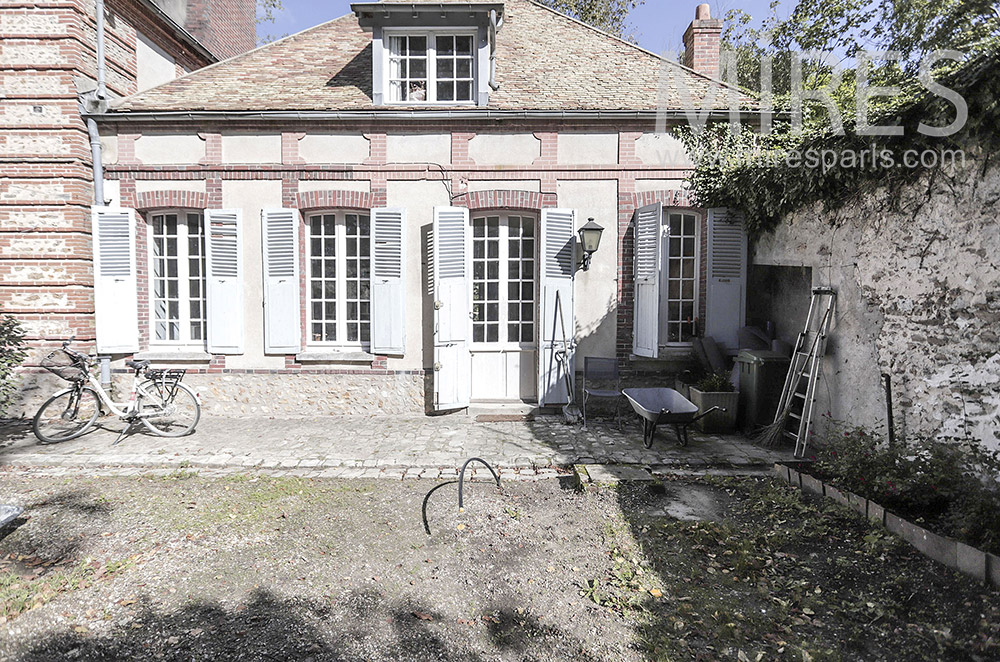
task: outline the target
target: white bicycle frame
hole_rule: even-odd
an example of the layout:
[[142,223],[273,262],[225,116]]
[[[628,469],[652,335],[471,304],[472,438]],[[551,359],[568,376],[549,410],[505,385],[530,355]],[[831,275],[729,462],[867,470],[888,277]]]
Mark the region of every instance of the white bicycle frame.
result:
[[141,418],[151,416],[160,415],[162,411],[151,411],[144,414],[138,412],[139,397],[143,395],[156,401],[157,397],[143,386],[139,379],[138,373],[133,373],[132,387],[130,393],[129,401],[118,403],[114,402],[98,380],[87,370],[87,383],[96,393],[103,404],[115,415],[122,418],[129,417]]

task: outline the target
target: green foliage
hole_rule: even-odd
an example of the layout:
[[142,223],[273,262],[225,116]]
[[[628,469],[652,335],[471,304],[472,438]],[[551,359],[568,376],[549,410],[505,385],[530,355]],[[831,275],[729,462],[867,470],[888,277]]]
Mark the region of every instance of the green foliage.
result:
[[14,317],[4,314],[0,314],[0,415],[4,414],[16,395],[16,382],[15,369],[23,362],[27,355],[26,350],[25,334],[20,324]]
[[878,433],[859,427],[835,426],[818,446],[816,467],[820,472],[833,478],[834,482],[906,517],[922,519],[943,534],[953,536],[969,544],[994,553],[1000,552],[1000,454],[985,450],[979,443],[960,440],[935,441],[919,439],[899,441],[891,447]]
[[580,20],[602,30],[623,38],[629,37],[626,32],[629,26],[628,21],[628,15],[636,7],[643,4],[645,0],[537,0],[542,4]]
[[[841,60],[829,59],[803,63],[802,88],[817,91],[831,84],[835,110],[843,119],[843,132],[832,132],[828,108],[816,100],[804,103],[801,132],[795,132],[787,116],[776,122],[771,135],[735,134],[725,125],[716,125],[698,133],[686,127],[678,133],[696,163],[689,185],[703,206],[739,208],[746,215],[748,233],[754,238],[772,230],[786,214],[819,201],[829,210],[880,186],[894,192],[929,170],[950,166],[949,151],[962,150],[980,140],[985,148],[999,143],[995,127],[1000,119],[1000,69],[996,65],[1000,45],[998,13],[985,0],[932,2],[924,0],[883,0],[874,4],[859,0],[799,0],[788,19],[778,18],[775,3],[760,29],[754,28],[747,13],[730,11],[723,44],[735,53],[736,79],[741,86],[760,93],[762,62],[772,61],[772,98],[776,111],[788,110],[792,92],[792,54],[811,49],[824,51]],[[864,74],[870,85],[900,87],[900,95],[874,98],[869,104],[870,125],[901,125],[904,136],[860,135],[854,118],[859,74],[855,58],[863,50],[897,49],[903,57],[899,63],[870,63]],[[945,59],[932,70],[936,82],[958,93],[968,104],[969,120],[962,132],[946,138],[925,136],[917,131],[919,124],[942,128],[955,120],[956,108],[948,101],[925,90],[916,77],[919,62],[929,51],[940,48],[960,49],[969,55],[961,64]],[[904,155],[928,151],[943,155],[943,162],[904,164]],[[837,81],[834,64],[843,68]]]
[[728,374],[724,372],[717,372],[706,375],[695,384],[696,389],[703,392],[733,392],[735,389],[731,382]]

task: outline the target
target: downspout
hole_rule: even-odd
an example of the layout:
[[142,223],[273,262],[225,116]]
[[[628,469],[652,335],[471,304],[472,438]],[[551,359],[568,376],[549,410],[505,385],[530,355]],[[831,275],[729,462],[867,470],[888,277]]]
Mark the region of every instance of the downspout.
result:
[[[104,0],[95,0],[96,22],[96,46],[97,90],[91,100],[95,102],[89,110],[103,112],[106,108],[107,91],[106,86],[105,23],[105,9]],[[97,122],[93,117],[87,116],[86,123],[91,145],[95,205],[102,206],[106,204],[103,182],[104,180],[102,156],[102,147]],[[113,387],[111,376],[111,356],[101,355],[99,359],[101,385],[106,388]]]
[[[105,11],[104,0],[96,0],[96,33],[97,45],[96,50],[97,72],[97,87],[95,97],[97,110],[103,111],[107,96],[106,85],[105,28]],[[91,147],[93,167],[94,193],[94,200],[96,205],[104,205],[106,201],[104,197],[102,151],[100,137],[96,120],[89,116],[86,121]]]
[[490,40],[490,67],[489,80],[488,84],[493,91],[497,91],[500,87],[496,77],[496,46],[497,32],[500,26],[500,22],[496,9],[490,11],[489,42]]

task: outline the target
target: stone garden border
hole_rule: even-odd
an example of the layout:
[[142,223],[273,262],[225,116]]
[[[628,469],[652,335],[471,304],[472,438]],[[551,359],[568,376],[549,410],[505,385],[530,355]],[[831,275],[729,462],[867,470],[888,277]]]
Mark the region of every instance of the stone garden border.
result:
[[830,498],[854,510],[871,521],[881,525],[892,533],[900,537],[926,556],[953,569],[994,587],[1000,588],[1000,557],[977,549],[951,538],[933,533],[896,515],[877,503],[831,485],[782,463],[775,463],[773,473],[781,480],[806,492]]

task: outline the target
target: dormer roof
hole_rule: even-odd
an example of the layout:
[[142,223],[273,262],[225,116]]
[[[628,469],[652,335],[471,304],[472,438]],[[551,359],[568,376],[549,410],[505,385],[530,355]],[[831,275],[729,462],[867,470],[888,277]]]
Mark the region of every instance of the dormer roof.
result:
[[[454,110],[470,114],[635,112],[680,111],[688,109],[726,109],[734,96],[743,109],[753,111],[759,104],[749,94],[686,68],[672,59],[660,56],[529,0],[507,0],[503,3],[503,29],[496,36],[496,81],[499,85],[485,107],[456,106]],[[113,103],[109,115],[164,112],[281,113],[335,112],[362,116],[387,110],[438,113],[448,110],[448,106],[379,106],[374,103],[372,76],[372,37],[356,14],[350,14],[189,74],[162,85]],[[397,5],[421,12],[426,6],[449,12],[451,5],[484,6],[502,3],[383,2],[391,13]]]

